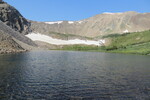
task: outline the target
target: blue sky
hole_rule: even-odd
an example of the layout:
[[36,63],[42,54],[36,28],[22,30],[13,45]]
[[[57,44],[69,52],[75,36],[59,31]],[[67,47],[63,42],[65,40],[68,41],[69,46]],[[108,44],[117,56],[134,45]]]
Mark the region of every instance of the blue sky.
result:
[[141,13],[146,12],[150,12],[150,0],[3,0],[5,1],[13,6],[19,10],[22,15],[28,19],[36,21],[49,21],[68,20],[79,20],[83,19],[105,12],[119,12],[132,11],[136,11]]

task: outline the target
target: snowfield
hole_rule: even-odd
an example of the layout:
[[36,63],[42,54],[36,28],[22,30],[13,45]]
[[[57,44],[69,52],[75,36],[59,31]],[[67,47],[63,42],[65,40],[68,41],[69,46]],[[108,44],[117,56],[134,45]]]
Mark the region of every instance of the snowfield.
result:
[[90,40],[80,40],[80,39],[66,40],[56,39],[49,36],[38,33],[31,33],[25,36],[27,37],[34,41],[40,41],[45,42],[50,44],[59,45],[69,45],[78,44],[93,45],[101,46],[102,45],[105,43],[105,40],[94,41]]
[[108,14],[112,15],[119,14],[124,14],[120,12],[113,13],[109,12],[105,12],[101,14]]
[[[52,25],[55,24],[60,24],[64,22],[65,21],[56,21],[52,22],[44,22],[44,23]],[[79,23],[80,24],[84,22],[82,21],[68,21],[68,24],[72,24]]]
[[68,21],[69,24],[74,24],[74,22],[72,21]]
[[130,32],[126,29],[127,30],[123,31],[123,33],[127,33]]
[[76,21],[80,24],[82,24],[84,22],[82,21]]
[[44,22],[47,24],[60,24],[64,21],[57,21],[55,22]]

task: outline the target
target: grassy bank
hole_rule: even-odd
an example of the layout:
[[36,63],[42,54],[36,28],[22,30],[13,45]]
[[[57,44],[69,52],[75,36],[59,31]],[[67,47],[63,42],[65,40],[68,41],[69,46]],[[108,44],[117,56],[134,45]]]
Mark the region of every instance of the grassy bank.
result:
[[62,47],[62,50],[70,50],[75,51],[73,50],[78,51],[97,51],[101,50],[101,48],[97,46],[87,45],[66,45]]
[[112,50],[106,50],[107,52],[120,53],[124,53],[137,54],[145,55],[150,54],[150,42],[147,42],[149,43],[145,43],[136,45],[130,45],[123,48],[119,48]]
[[139,54],[145,55],[150,54],[150,29],[149,31],[137,32],[124,34],[120,35],[116,35],[116,36],[114,35],[110,37],[108,35],[107,38],[109,38],[111,41],[110,45],[105,47],[104,49],[108,52],[123,53]]

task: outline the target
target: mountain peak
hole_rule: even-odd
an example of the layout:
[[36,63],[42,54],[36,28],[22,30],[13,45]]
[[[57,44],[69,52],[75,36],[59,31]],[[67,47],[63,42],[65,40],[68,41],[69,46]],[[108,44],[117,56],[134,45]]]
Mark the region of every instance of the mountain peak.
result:
[[101,14],[108,14],[112,15],[117,14],[123,14],[120,12],[113,13],[111,12],[105,12]]
[[0,3],[3,3],[3,0],[0,0]]
[[114,13],[110,12],[105,12],[101,14],[104,14],[114,15],[117,14],[137,14],[139,12],[133,11],[129,11],[125,12],[112,12]]
[[41,33],[56,32],[58,33],[71,34],[69,33],[73,34],[90,37],[94,37],[99,36],[116,33],[120,33],[134,32],[138,31],[149,30],[150,28],[150,15],[136,12],[134,11],[129,11],[127,12],[117,13],[113,13],[107,12],[100,14],[97,15],[80,21],[80,24],[76,22],[71,22],[71,21],[66,23],[62,22],[49,22],[49,24],[41,23],[32,23],[31,21],[31,30]]
[[138,14],[138,12],[134,11],[128,11],[123,13],[127,14]]
[[5,2],[2,1],[4,0],[0,0],[0,20],[7,25],[17,31],[21,33],[27,33],[29,30],[30,23],[19,13],[19,11]]

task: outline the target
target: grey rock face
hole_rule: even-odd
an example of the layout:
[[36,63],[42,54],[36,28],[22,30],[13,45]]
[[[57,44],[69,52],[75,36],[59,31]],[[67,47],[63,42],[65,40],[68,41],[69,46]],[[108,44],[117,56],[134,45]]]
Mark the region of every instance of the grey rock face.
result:
[[25,51],[25,49],[23,48],[15,41],[14,40],[10,35],[6,33],[2,30],[0,30],[0,54],[7,53],[13,53]]
[[3,53],[13,53],[25,51],[27,50],[27,47],[25,46],[23,46],[19,43],[22,43],[28,45],[33,46],[35,47],[36,45],[33,41],[26,37],[22,34],[18,33],[20,32],[15,31],[8,26],[4,24],[4,23],[0,21],[0,54]]
[[0,0],[0,3],[4,3],[3,0]]
[[16,10],[16,9],[6,3],[1,0],[0,3],[0,54],[3,53],[14,53],[21,52],[25,51],[29,49],[29,47],[36,47],[36,44],[31,40],[25,36],[23,35],[26,34],[29,32],[30,23]]
[[13,29],[21,33],[26,34],[31,30],[29,30],[30,24],[17,10],[13,7],[4,2],[1,2],[0,5],[0,20],[5,23],[5,24],[9,26]]
[[22,34],[18,33],[20,32],[15,31],[8,26],[4,24],[4,23],[0,21],[0,30],[1,30],[5,33],[10,35],[12,37],[20,41],[22,41],[22,42],[32,46],[35,46],[35,43],[31,40]]

